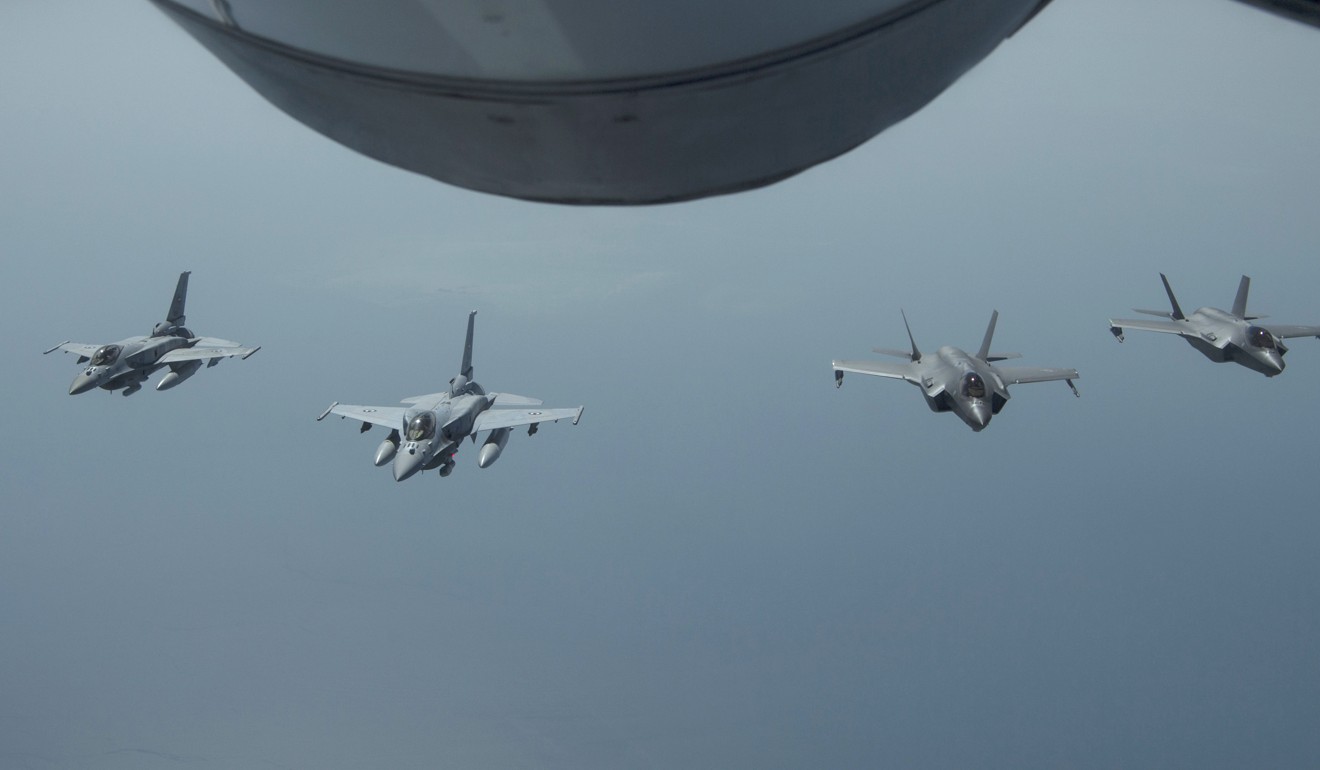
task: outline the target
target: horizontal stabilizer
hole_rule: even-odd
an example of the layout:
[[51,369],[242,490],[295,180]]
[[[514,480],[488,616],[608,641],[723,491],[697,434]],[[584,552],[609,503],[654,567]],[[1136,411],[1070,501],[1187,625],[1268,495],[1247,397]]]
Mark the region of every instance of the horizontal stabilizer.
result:
[[1139,313],[1152,316],[1160,317],[1168,319],[1173,319],[1173,314],[1169,311],[1165,311],[1137,308],[1133,308],[1133,311]]
[[492,406],[499,406],[503,407],[516,406],[539,406],[544,403],[542,400],[509,393],[498,393],[493,395],[493,399]]
[[892,356],[902,358],[908,360],[913,360],[911,352],[902,350],[887,348],[872,348],[872,351],[879,354]]
[[1012,359],[1021,358],[1023,354],[1019,353],[990,353],[985,360],[989,362],[993,362]]
[[401,399],[401,403],[412,404],[418,404],[424,402],[430,402],[437,401],[450,395],[447,391],[443,392],[409,397]]

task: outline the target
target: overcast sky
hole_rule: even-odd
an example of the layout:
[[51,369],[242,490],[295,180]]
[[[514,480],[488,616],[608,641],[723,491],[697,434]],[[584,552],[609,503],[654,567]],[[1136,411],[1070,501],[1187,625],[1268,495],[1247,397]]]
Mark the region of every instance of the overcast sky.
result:
[[[7,405],[0,420],[0,768],[146,768],[1314,767],[1320,764],[1320,563],[1315,481],[1320,341],[1297,339],[1280,378],[1209,362],[1177,339],[1134,333],[1117,345],[1105,319],[1165,303],[1156,273],[1167,272],[1184,308],[1230,305],[1241,273],[1254,277],[1250,308],[1282,323],[1319,323],[1320,32],[1225,0],[1060,0],[926,109],[853,152],[765,190],[697,202],[638,209],[564,208],[466,192],[371,161],[323,138],[268,105],[147,2],[0,2],[0,339]],[[482,471],[466,446],[452,476],[395,481],[370,461],[382,433],[315,417],[332,401],[383,405],[440,388],[458,368],[466,312],[478,308],[474,367],[482,385],[586,409],[582,422],[514,435],[498,464]],[[992,309],[1001,311],[995,349],[1023,352],[1023,365],[1078,367],[1081,400],[1060,383],[1023,386],[984,433],[930,411],[912,386],[854,375],[836,392],[829,362],[903,344],[902,307],[922,348],[978,345]],[[195,332],[264,346],[251,360],[223,363],[169,392],[67,396],[74,359],[41,351],[66,339],[97,344],[147,332],[164,314],[179,271],[193,270],[187,320]]]

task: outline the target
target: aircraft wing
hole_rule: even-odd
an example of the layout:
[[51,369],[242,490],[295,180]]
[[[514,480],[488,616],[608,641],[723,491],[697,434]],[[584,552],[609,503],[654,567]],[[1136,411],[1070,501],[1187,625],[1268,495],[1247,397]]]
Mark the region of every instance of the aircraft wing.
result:
[[839,371],[871,375],[897,379],[902,379],[915,384],[920,384],[920,379],[916,373],[914,367],[909,363],[874,361],[848,360],[833,360],[832,365],[834,370]]
[[1275,337],[1284,338],[1290,338],[1310,336],[1315,336],[1320,337],[1320,326],[1286,325],[1276,325],[1275,324],[1262,326]]
[[88,344],[68,342],[66,341],[44,352],[47,354],[56,350],[60,350],[66,353],[73,353],[85,358],[89,358],[99,349],[104,346],[99,344]]
[[245,359],[259,350],[261,346],[253,347],[244,347],[230,341],[213,338],[199,338],[193,346],[185,348],[178,348],[168,352],[160,357],[159,362],[164,363],[174,363],[198,360],[210,360],[238,356]]
[[319,417],[318,421],[331,414],[381,426],[386,428],[402,430],[404,426],[404,421],[407,408],[394,406],[383,407],[350,405],[343,405],[336,402]]
[[1076,379],[1080,376],[1075,368],[1014,367],[996,366],[995,369],[1006,384],[1016,384]]
[[482,431],[536,424],[543,422],[570,418],[575,426],[580,419],[583,408],[532,409],[492,409],[481,412],[475,419],[472,433],[476,434]]
[[1172,321],[1161,321],[1145,319],[1110,319],[1110,328],[1131,329],[1163,333],[1184,334],[1188,332],[1188,326]]

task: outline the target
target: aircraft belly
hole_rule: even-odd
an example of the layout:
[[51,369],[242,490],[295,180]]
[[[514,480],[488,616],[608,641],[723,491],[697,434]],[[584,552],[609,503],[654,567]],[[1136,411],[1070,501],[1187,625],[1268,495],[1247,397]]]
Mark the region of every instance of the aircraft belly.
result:
[[237,25],[226,25],[167,0],[152,1],[269,102],[318,132],[369,157],[458,186],[518,198],[576,204],[641,204],[675,201],[746,190],[778,181],[850,150],[923,107],[995,49],[1040,5],[1040,0],[914,0],[852,27],[756,56],[734,56],[679,70],[660,69],[621,77],[588,69],[579,76],[552,81],[422,73],[322,55],[250,34]]

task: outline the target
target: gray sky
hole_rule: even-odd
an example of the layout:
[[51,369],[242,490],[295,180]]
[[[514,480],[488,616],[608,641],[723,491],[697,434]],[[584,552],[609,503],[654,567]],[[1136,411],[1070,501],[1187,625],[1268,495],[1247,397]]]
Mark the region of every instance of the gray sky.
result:
[[[1164,303],[1156,272],[1167,271],[1184,307],[1230,304],[1239,274],[1253,275],[1252,308],[1286,324],[1320,322],[1316,179],[1320,179],[1319,33],[1225,0],[1069,0],[1057,3],[928,108],[854,152],[773,187],[732,197],[645,209],[578,209],[517,202],[455,189],[357,156],[275,111],[146,2],[0,3],[0,317],[8,399],[0,445],[0,767],[131,768],[1313,767],[1320,763],[1320,614],[1315,469],[1320,343],[1298,339],[1281,378],[1211,364],[1179,341],[1135,333],[1120,347],[1106,331],[1106,317]],[[369,461],[381,434],[314,417],[332,401],[385,404],[437,389],[457,370],[466,311],[479,308],[474,368],[482,385],[587,408],[582,424],[515,435],[497,465],[481,471],[467,448],[454,475],[399,483]],[[923,348],[977,345],[992,308],[1002,312],[995,348],[1024,352],[1023,363],[1080,368],[1080,401],[1060,383],[1024,386],[983,434],[928,410],[913,387],[855,376],[836,392],[828,361],[904,343],[900,306]],[[98,343],[145,332],[163,316],[178,271],[193,270],[188,323],[197,332],[265,346],[252,360],[226,363],[167,393],[66,395],[73,359],[39,352],[65,339]]]

